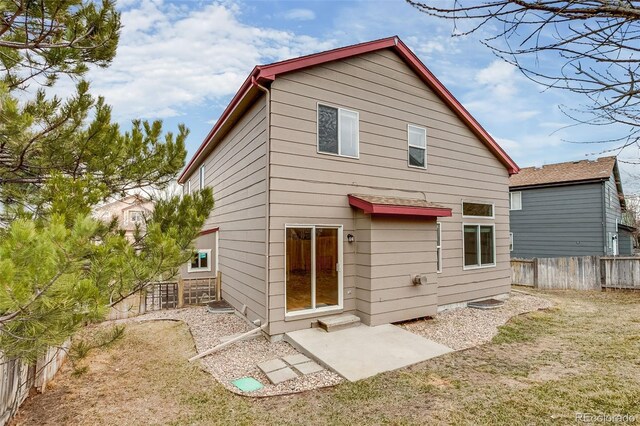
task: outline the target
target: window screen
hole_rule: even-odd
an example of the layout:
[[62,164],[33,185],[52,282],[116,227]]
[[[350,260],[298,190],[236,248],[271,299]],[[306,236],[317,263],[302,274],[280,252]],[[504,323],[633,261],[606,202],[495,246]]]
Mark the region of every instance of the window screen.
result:
[[318,105],[318,148],[320,152],[339,154],[338,145],[338,109],[322,105]]

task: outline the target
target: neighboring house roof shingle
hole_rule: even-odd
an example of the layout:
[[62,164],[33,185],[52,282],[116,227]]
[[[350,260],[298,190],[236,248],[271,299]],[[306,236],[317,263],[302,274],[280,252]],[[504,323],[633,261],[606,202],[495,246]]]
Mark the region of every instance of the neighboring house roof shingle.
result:
[[261,93],[263,84],[267,86],[279,75],[334,61],[384,49],[391,49],[412,69],[469,128],[487,147],[506,168],[510,174],[518,173],[519,168],[516,164],[486,131],[404,43],[396,36],[358,44],[265,65],[256,66],[244,82],[202,143],[181,174],[178,180],[182,185],[213,148],[217,142],[233,126],[234,118],[241,116],[244,111]]
[[580,182],[596,180],[605,180],[609,179],[614,170],[616,160],[616,156],[600,158],[594,161],[586,160],[546,165],[542,167],[534,167],[522,168],[519,173],[510,177],[510,188],[565,183]]

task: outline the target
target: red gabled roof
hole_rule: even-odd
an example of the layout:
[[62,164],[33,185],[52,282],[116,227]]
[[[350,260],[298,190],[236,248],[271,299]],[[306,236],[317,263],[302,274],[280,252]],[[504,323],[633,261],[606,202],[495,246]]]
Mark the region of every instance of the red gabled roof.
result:
[[247,97],[256,96],[258,84],[267,85],[276,79],[278,75],[295,71],[332,61],[339,60],[387,48],[392,49],[458,116],[505,166],[511,175],[519,172],[519,168],[516,164],[486,131],[404,43],[396,36],[358,44],[300,57],[266,65],[256,66],[244,82],[201,145],[189,162],[180,176],[178,181],[182,184],[198,165],[212,140],[213,141],[237,108]]

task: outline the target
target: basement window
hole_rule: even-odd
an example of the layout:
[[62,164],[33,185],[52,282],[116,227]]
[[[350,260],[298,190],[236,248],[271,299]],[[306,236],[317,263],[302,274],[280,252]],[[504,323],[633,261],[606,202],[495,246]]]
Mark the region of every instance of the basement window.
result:
[[188,266],[188,272],[211,271],[211,264],[210,260],[211,254],[210,248],[205,250],[197,250]]
[[319,153],[323,153],[355,158],[359,158],[359,116],[358,112],[353,111],[341,108],[318,104],[318,109],[317,122],[318,126],[317,133],[317,149]]

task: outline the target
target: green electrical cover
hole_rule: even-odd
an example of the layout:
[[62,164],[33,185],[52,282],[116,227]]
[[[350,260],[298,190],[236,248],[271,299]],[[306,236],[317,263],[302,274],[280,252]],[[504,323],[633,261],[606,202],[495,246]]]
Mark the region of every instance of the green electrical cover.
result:
[[230,382],[239,389],[244,392],[251,392],[259,390],[263,388],[262,383],[255,379],[251,377],[245,377]]

